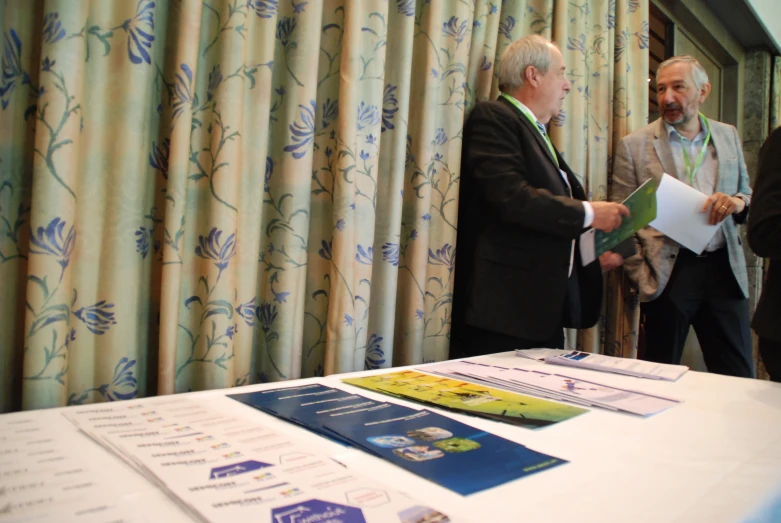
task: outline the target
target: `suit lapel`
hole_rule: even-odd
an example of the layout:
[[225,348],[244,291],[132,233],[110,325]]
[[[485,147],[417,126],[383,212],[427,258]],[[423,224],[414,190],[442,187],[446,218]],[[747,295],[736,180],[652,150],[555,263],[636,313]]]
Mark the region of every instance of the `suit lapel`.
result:
[[655,139],[653,143],[656,152],[663,169],[665,173],[680,179],[680,176],[675,165],[665,127],[664,127],[662,118],[657,119],[657,125],[654,131],[654,135]]
[[[553,182],[562,189],[564,195],[569,195],[569,190],[566,185],[559,172],[564,165],[563,160],[559,157],[559,163],[556,162],[546,141],[533,123],[525,116],[518,112],[520,118],[523,123],[530,131],[544,154],[551,163],[554,169],[554,174],[549,175],[551,176]],[[567,179],[571,179],[569,175]]]
[[540,132],[533,123],[514,106],[508,101],[504,97],[500,96],[498,100],[507,105],[530,131],[532,135],[540,147],[544,154],[558,171],[558,167],[556,161],[551,153],[546,141],[542,136]]
[[553,163],[554,167],[558,170],[559,168],[557,163],[550,150],[546,141],[543,137],[540,132],[532,122],[527,118],[523,115],[519,113],[519,115],[524,124],[530,129],[536,141],[539,145],[546,157]]
[[711,139],[717,155],[718,160],[718,176],[715,190],[718,192],[728,192],[724,190],[727,180],[731,173],[726,169],[727,165],[727,161],[732,154],[734,154],[722,135],[718,126],[713,126],[713,121],[709,119],[709,123],[711,127]]

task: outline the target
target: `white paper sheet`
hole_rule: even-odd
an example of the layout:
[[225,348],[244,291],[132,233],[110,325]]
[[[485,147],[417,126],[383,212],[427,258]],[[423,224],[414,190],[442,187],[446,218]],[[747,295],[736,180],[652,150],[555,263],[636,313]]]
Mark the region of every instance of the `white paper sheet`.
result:
[[606,372],[618,373],[637,377],[670,381],[675,381],[689,370],[687,366],[681,365],[662,364],[629,358],[614,357],[575,351],[556,349],[540,349],[515,350],[515,355],[521,357],[552,364],[564,365]]
[[701,209],[709,197],[675,178],[665,173],[657,190],[657,217],[650,225],[685,247],[698,254],[702,252],[721,226],[708,224],[709,213],[702,213]]
[[688,371],[688,367],[681,365],[663,364],[635,359],[607,356],[575,351],[573,351],[565,355],[546,357],[545,362],[549,363],[628,375],[637,377],[670,381],[675,381]]
[[635,390],[622,389],[567,375],[549,373],[538,370],[482,365],[467,361],[454,361],[418,368],[423,371],[454,378],[490,383],[510,391],[539,396],[543,395],[559,400],[622,411],[643,416],[652,415],[677,405],[681,401],[671,398],[665,398]]
[[177,396],[153,401],[139,400],[66,410],[63,415],[82,431],[127,462],[165,492],[197,521],[350,521],[383,522],[411,517],[428,518],[432,521],[447,517],[443,513],[342,465],[285,433],[274,431],[264,425],[265,415],[258,412],[254,423],[205,407],[197,402]]
[[571,352],[570,350],[560,349],[538,348],[532,349],[518,349],[515,351],[515,355],[521,357],[538,361],[544,362],[547,357],[553,357],[567,354]]
[[5,417],[0,423],[0,521],[12,523],[42,523],[67,521],[76,523],[137,522],[154,521],[155,514],[150,508],[162,497],[152,487],[145,484],[140,489],[134,486],[140,482],[121,474],[104,472],[116,464],[110,456],[95,451],[85,459],[92,446],[88,440],[76,432],[67,432],[70,428],[65,420],[58,416],[54,419],[26,413]]
[[586,266],[595,261],[596,259],[595,237],[596,231],[595,229],[589,229],[581,235],[579,243],[582,266]]

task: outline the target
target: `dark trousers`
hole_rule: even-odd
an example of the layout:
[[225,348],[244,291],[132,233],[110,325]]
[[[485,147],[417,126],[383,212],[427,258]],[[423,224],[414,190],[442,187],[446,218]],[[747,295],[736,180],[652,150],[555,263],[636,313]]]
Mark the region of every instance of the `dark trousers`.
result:
[[714,373],[742,377],[754,377],[748,300],[744,297],[731,268],[726,248],[701,256],[681,247],[670,278],[662,294],[656,300],[641,304],[641,311],[645,317],[645,351],[643,360],[679,365],[689,328],[693,327],[697,335],[708,371]]
[[767,338],[759,337],[759,350],[768,373],[772,382],[781,382],[781,341],[777,341]]
[[461,337],[458,349],[451,354],[450,358],[457,358],[477,356],[520,349],[547,348],[564,349],[564,332],[563,325],[549,340],[529,340],[483,329],[465,324],[461,330]]
[[[461,325],[454,329],[454,333],[457,333],[458,341],[451,345],[451,359],[476,356],[520,349],[547,348],[564,349],[564,325],[570,323],[570,318],[577,318],[580,314],[580,299],[577,270],[573,270],[572,275],[568,278],[567,294],[561,321],[549,338],[536,340],[521,338],[468,325]],[[525,299],[535,299],[535,297],[529,297]]]

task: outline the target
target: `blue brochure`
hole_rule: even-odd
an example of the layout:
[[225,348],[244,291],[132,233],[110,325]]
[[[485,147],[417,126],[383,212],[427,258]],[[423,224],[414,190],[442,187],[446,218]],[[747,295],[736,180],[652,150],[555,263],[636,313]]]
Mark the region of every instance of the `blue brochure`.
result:
[[418,410],[392,403],[378,401],[345,391],[319,385],[280,389],[228,396],[236,400],[335,440],[364,450],[462,495],[469,495],[567,462],[532,450],[526,447],[427,410]]
[[297,424],[311,431],[334,440],[344,445],[353,446],[353,442],[324,428],[325,422],[333,418],[338,418],[347,412],[393,409],[393,416],[403,416],[417,412],[413,409],[395,404],[372,400],[363,396],[338,389],[316,384],[300,387],[278,389],[241,394],[229,395],[228,397],[290,422]]
[[[328,432],[323,429],[322,424],[318,423],[316,413],[318,409],[328,409],[328,405],[336,404],[341,405],[366,401],[366,398],[337,389],[324,386],[317,384],[300,387],[284,388],[248,393],[229,395],[228,397],[272,415],[301,426],[320,435],[327,437],[345,445],[351,445],[351,441],[345,441],[339,436]],[[298,421],[299,416],[305,421]]]
[[307,398],[314,398],[325,394],[346,393],[343,391],[318,384],[309,384],[304,386],[280,388],[239,394],[232,394],[227,396],[235,400],[263,410],[286,403],[297,404],[306,401]]
[[[506,483],[540,471],[566,463],[566,461],[532,450],[524,446],[427,410],[415,411],[402,417],[399,412],[378,410],[371,413],[357,413],[328,421],[325,427],[343,438],[352,440],[355,446],[359,446],[405,469],[462,495],[468,495]],[[388,414],[383,419],[381,413]]]

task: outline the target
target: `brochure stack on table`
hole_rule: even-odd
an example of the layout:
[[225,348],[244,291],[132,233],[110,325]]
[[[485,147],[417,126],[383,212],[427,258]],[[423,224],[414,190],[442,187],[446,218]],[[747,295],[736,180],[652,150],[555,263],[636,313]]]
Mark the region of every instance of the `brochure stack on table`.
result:
[[614,357],[577,351],[554,349],[530,349],[515,351],[516,356],[556,365],[562,365],[586,369],[620,374],[643,378],[670,381],[676,381],[690,369],[686,366],[656,363],[634,359]]
[[[270,384],[119,402],[22,412],[0,416],[0,521],[12,523],[70,522],[79,523],[241,521],[284,523],[346,522],[567,521],[781,521],[781,453],[781,389],[775,384],[696,372],[656,374],[653,379],[591,369],[560,366],[518,357],[514,352],[421,366],[417,369],[393,369],[291,382],[287,392],[273,391]],[[581,489],[583,485],[610,485],[610,489]],[[343,383],[363,378],[362,389]],[[514,421],[525,416],[534,421],[523,425]],[[421,403],[437,406],[430,413]]]
[[383,484],[349,470],[326,456],[320,455],[287,434],[273,431],[263,426],[261,416],[256,424],[224,414],[184,398],[174,398],[164,401],[128,401],[69,410],[63,414],[83,432],[126,462],[166,493],[196,521],[360,521],[365,522],[458,520]]
[[427,410],[417,410],[393,403],[372,400],[364,396],[318,384],[312,384],[297,388],[276,389],[229,396],[236,400],[322,435],[365,451],[462,495],[469,495],[567,462]]
[[[74,430],[70,423],[60,415],[51,415],[46,411],[29,411],[0,416],[0,521],[7,523],[87,523],[164,521],[179,514],[180,510],[172,510],[165,495],[147,481],[132,474],[116,474],[116,461],[111,455],[96,449],[92,443]],[[162,505],[162,509],[154,510],[150,507]]]
[[554,374],[535,370],[482,364],[464,361],[439,363],[425,368],[426,372],[454,379],[464,379],[478,383],[495,386],[508,391],[531,394],[590,407],[598,407],[643,416],[649,416],[678,405],[681,401],[673,398],[663,397],[629,389],[622,389],[598,383],[594,380],[586,380],[563,374]]

